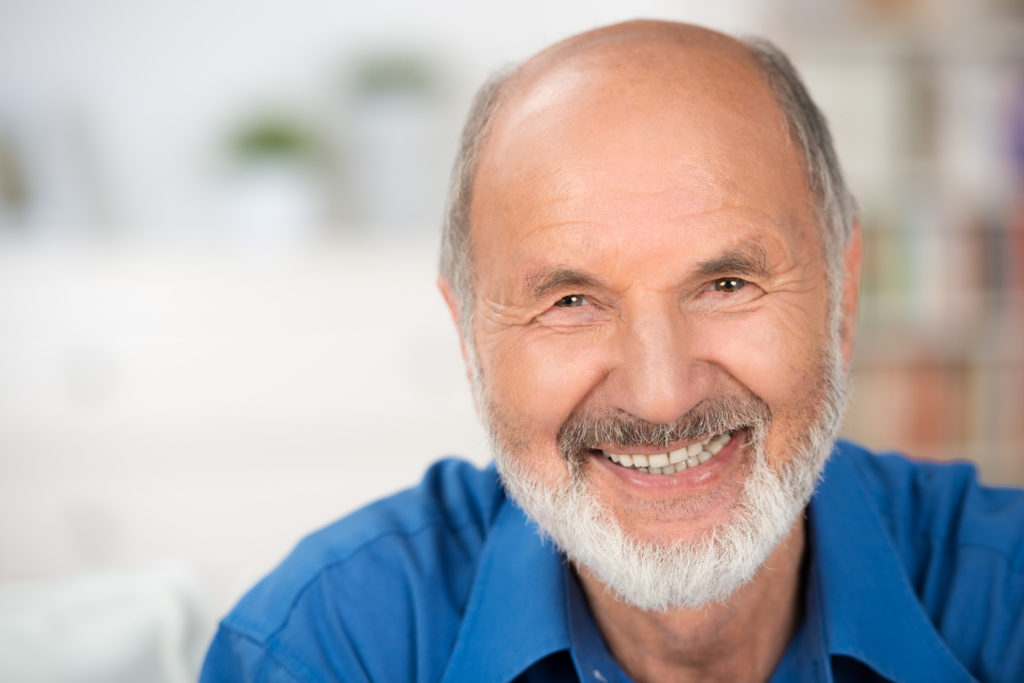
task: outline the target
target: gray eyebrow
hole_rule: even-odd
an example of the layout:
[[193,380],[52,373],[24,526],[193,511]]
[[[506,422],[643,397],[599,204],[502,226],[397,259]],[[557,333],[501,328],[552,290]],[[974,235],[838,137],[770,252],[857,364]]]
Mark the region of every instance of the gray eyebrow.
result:
[[585,272],[558,266],[553,266],[530,272],[525,279],[525,291],[536,300],[544,299],[555,291],[570,288],[592,288],[601,286],[601,281]]
[[[763,279],[771,278],[772,272],[767,263],[767,254],[762,245],[754,242],[728,249],[715,257],[699,262],[691,273],[691,278],[701,280],[725,275],[754,276]],[[586,272],[560,266],[550,266],[530,272],[524,280],[524,291],[535,300],[542,300],[555,291],[576,288],[596,288],[604,286],[603,281]]]
[[712,258],[701,262],[696,265],[691,276],[696,279],[704,279],[712,277],[725,275],[754,276],[764,279],[771,278],[772,272],[767,263],[767,254],[763,246],[755,242],[731,248]]

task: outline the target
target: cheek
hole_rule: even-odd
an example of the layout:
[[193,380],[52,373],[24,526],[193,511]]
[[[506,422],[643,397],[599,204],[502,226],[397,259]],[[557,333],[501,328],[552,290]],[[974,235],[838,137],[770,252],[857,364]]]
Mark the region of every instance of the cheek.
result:
[[805,399],[809,380],[817,370],[825,337],[808,316],[799,315],[786,317],[765,309],[736,319],[707,324],[702,346],[703,356],[726,370],[734,379],[765,401],[775,414],[785,412]]
[[774,462],[781,462],[789,457],[793,443],[803,438],[811,421],[815,419],[815,394],[821,379],[820,362],[827,338],[819,326],[808,324],[795,330],[792,318],[784,320],[769,315],[759,318],[753,317],[717,328],[710,341],[715,354],[714,361],[725,369],[743,386],[765,401],[772,413],[773,421],[766,446],[769,459]]
[[509,418],[514,420],[518,429],[532,434],[532,440],[540,439],[554,441],[558,429],[598,382],[603,374],[602,345],[590,339],[552,333],[542,333],[536,336],[516,335],[518,339],[502,339],[487,350],[488,359],[483,361],[485,377],[491,399],[501,405]]

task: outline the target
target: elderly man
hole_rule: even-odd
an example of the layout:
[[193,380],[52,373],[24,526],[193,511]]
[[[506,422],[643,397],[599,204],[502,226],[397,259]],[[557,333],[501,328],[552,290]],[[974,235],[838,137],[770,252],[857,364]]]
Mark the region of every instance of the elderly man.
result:
[[1024,676],[1024,495],[979,488],[969,467],[922,465],[833,442],[845,400],[845,374],[851,358],[861,251],[858,225],[823,121],[785,57],[764,42],[741,42],[694,26],[635,22],[589,32],[555,45],[482,90],[465,130],[444,240],[440,285],[459,330],[478,407],[492,438],[497,471],[448,460],[433,467],[421,486],[366,508],[307,539],[225,619],[207,657],[203,681],[479,681],[892,680],[909,681],[1012,680]]

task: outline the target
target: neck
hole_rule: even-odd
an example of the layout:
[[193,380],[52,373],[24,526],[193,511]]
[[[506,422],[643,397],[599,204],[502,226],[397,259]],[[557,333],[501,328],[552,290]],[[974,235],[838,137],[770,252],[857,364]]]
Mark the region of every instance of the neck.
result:
[[804,524],[802,518],[769,556],[752,581],[738,590],[726,604],[713,604],[700,608],[655,612],[645,611],[621,602],[585,568],[578,569],[581,583],[596,622],[613,656],[635,681],[763,681],[769,678],[779,662],[799,624],[802,606],[802,563],[805,545]]

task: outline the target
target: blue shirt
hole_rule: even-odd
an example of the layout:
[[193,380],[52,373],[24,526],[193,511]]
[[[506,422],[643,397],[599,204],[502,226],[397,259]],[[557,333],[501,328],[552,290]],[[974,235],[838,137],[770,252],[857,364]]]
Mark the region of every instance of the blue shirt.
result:
[[[208,653],[200,681],[318,682],[325,681],[548,681],[579,680],[605,682],[629,680],[608,652],[574,576],[557,550],[540,540],[530,522],[504,495],[493,466],[481,471],[464,462],[449,459],[433,466],[419,486],[374,504],[304,539],[278,568],[251,590],[222,622]],[[877,456],[851,444],[839,442],[808,511],[808,560],[803,619],[771,681],[999,681],[1024,680],[1024,491],[982,488],[969,465],[918,464],[894,455]]]

